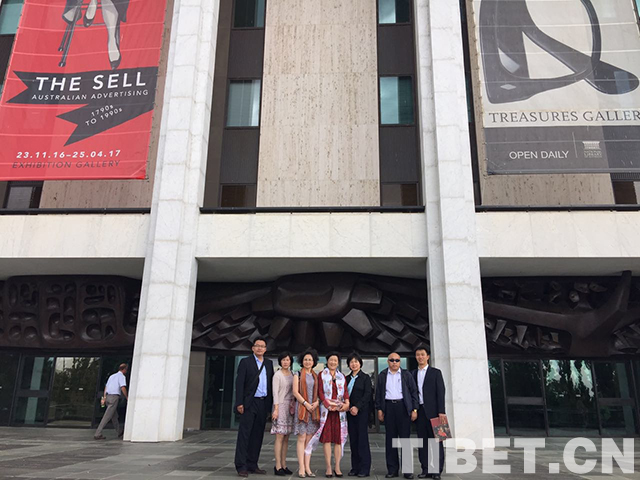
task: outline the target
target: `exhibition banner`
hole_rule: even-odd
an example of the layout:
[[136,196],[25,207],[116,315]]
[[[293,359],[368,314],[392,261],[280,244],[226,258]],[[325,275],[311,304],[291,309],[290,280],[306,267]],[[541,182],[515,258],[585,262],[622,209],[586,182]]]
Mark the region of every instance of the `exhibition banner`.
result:
[[486,157],[487,173],[494,174],[573,173],[640,173],[640,32],[635,0],[472,0],[477,50],[473,54],[477,64],[476,110],[482,123],[479,150]]
[[123,179],[145,179],[165,18],[165,0],[25,0],[0,104],[0,180]]

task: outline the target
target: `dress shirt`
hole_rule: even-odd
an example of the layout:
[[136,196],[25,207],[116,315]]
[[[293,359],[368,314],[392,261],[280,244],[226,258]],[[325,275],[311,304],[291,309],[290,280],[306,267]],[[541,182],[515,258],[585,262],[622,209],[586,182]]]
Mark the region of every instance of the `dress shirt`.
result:
[[386,391],[385,400],[400,400],[403,398],[402,385],[402,381],[401,368],[395,374],[388,370],[387,375],[386,387]]
[[[255,397],[261,398],[266,397],[268,393],[267,386],[267,377],[266,366],[260,373],[258,386],[256,390]],[[261,363],[258,359],[254,354],[254,357],[259,371],[262,366],[264,359]]]
[[417,374],[417,383],[418,389],[420,406],[424,404],[423,391],[423,386],[426,375],[427,372],[429,367],[428,368],[428,365],[423,368],[419,368]]
[[122,372],[118,371],[117,373],[111,375],[108,379],[106,386],[106,395],[121,395],[121,387],[126,386],[126,379]]

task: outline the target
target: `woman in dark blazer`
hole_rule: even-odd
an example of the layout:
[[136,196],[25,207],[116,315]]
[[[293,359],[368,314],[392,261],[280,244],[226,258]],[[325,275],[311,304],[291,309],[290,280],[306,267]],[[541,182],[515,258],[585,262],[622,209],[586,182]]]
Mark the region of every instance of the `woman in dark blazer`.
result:
[[370,376],[362,371],[363,362],[361,357],[356,353],[352,353],[347,358],[347,363],[352,372],[346,378],[351,406],[347,414],[348,430],[351,452],[351,470],[348,476],[369,477],[371,464],[371,456],[368,433],[368,423],[372,400],[372,385]]

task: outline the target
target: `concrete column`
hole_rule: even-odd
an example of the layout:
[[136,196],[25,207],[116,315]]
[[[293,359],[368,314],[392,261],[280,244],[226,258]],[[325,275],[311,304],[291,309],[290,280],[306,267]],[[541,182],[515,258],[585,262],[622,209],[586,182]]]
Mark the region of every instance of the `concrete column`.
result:
[[431,346],[434,365],[442,370],[447,388],[447,411],[455,438],[473,440],[480,449],[484,438],[494,439],[478,254],[476,242],[475,211],[467,116],[467,108],[459,4],[453,0],[415,0],[418,71],[418,100],[420,116],[422,161],[428,244],[427,279],[429,294]]
[[175,0],[173,16],[158,158],[154,187],[149,236],[143,278],[142,292],[134,352],[130,397],[125,429],[125,440],[144,442],[173,441],[181,439],[183,433],[197,270],[195,255],[199,209],[203,197],[219,7],[219,0]]

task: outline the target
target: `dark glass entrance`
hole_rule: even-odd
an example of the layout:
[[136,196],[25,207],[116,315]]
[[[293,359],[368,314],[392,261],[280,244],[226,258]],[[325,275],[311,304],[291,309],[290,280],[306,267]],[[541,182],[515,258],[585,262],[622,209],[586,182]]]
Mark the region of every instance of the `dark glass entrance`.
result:
[[[224,355],[208,355],[206,363],[202,424],[202,429],[230,428],[234,429],[238,427],[237,418],[233,411],[233,406],[235,402],[235,381],[238,364],[245,355],[240,356]],[[375,386],[378,373],[387,367],[386,357],[364,357],[362,371],[370,375]],[[370,412],[370,432],[384,432],[384,425],[380,425],[374,412]],[[402,357],[401,368],[416,368],[415,360],[411,357]],[[346,355],[342,355],[340,370],[346,375],[350,372],[346,360]],[[320,372],[325,367],[326,357],[320,356],[315,371]],[[268,356],[273,362],[275,372],[279,368],[276,356]],[[297,355],[292,371],[299,371],[301,367],[297,362]],[[267,429],[270,429],[270,423],[267,423]]]
[[[25,426],[89,427],[94,427],[101,419],[104,410],[100,408],[100,398],[108,376],[117,371],[121,362],[130,363],[131,357],[127,355],[99,356],[75,356],[33,355],[8,353],[0,355],[0,425]],[[125,412],[121,412],[119,417],[123,420]]]
[[489,362],[489,368],[495,433],[516,436],[633,436],[638,434],[638,386],[640,362],[626,360],[614,361],[565,360],[529,360],[492,358]]

